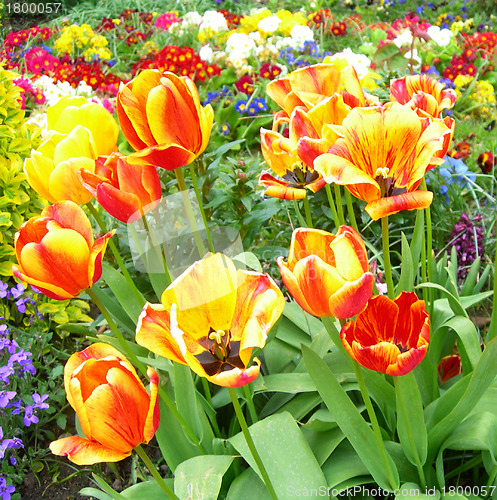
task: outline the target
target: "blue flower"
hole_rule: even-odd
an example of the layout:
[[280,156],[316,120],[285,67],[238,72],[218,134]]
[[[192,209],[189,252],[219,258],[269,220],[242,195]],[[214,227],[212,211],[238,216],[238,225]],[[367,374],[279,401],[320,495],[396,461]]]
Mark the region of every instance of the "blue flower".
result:
[[14,391],[0,391],[0,406],[1,408],[5,408],[9,405],[10,401],[18,394]]
[[18,299],[25,291],[26,290],[24,286],[20,283],[18,283],[16,287],[11,288],[10,292],[11,292],[13,300],[14,299]]
[[247,110],[247,105],[248,101],[246,100],[239,100],[235,105],[235,110],[240,114],[244,114]]
[[23,418],[24,424],[28,428],[31,424],[35,424],[39,422],[39,420],[37,416],[33,413],[33,406],[29,405],[28,404],[25,408],[24,419]]
[[4,500],[10,500],[11,498],[11,494],[15,492],[15,488],[11,485],[7,485],[6,481],[4,477],[0,476],[0,491],[1,499]]
[[37,393],[33,393],[32,395],[33,403],[34,401],[33,407],[39,409],[49,409],[49,404],[43,402],[47,399],[48,399],[48,395],[46,394],[41,396]]
[[228,123],[224,123],[220,128],[221,133],[225,134],[223,135],[228,135],[230,131],[230,125]]

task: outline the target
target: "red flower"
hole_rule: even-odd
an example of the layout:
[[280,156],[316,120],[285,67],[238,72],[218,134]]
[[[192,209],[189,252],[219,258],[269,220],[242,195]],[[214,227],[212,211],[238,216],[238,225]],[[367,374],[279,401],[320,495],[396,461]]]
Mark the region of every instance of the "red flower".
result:
[[378,295],[371,298],[364,309],[358,314],[355,320],[347,323],[341,330],[341,338],[344,345],[351,356],[364,367],[386,374],[396,376],[407,374],[417,366],[424,358],[428,347],[429,337],[430,317],[426,310],[424,301],[418,299],[414,292],[403,292],[393,300],[385,296]]

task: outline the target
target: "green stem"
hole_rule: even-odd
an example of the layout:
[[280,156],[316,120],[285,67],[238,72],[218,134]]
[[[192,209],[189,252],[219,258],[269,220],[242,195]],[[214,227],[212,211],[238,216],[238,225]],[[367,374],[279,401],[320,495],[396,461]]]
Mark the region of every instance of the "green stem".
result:
[[[423,223],[422,237],[421,252],[421,282],[426,284],[427,280],[426,257],[426,237]],[[423,295],[423,299],[425,302],[425,304],[428,304],[428,289],[424,287],[422,291]]]
[[493,307],[490,324],[486,336],[485,341],[488,342],[497,336],[497,245],[496,250],[494,264],[494,275],[493,298]]
[[301,227],[307,227],[307,226],[306,222],[301,213],[300,209],[298,205],[298,201],[297,200],[293,200],[293,202],[297,218]]
[[233,406],[240,426],[248,447],[252,455],[261,474],[263,480],[272,499],[274,500],[278,500],[276,493],[261,459],[257,451],[251,436],[234,388],[230,387],[228,389]]
[[196,197],[204,225],[209,245],[210,251],[214,254],[214,248],[210,232],[208,225],[206,216],[201,195],[199,191],[195,171],[194,164],[191,164],[189,168],[190,173]]
[[329,184],[325,184],[325,189],[327,196],[329,206],[332,212],[332,216],[334,221],[335,227],[338,231],[340,224],[336,207],[332,192]]
[[347,210],[349,218],[351,225],[355,230],[359,232],[357,223],[354,212],[352,196],[351,195],[347,188],[345,188],[344,193],[345,191],[345,195],[347,206]]
[[170,499],[175,500],[180,500],[171,489],[165,482],[153,464],[148,456],[139,444],[135,449],[135,450],[146,466],[157,483]]
[[179,190],[180,190],[187,215],[190,225],[192,229],[194,238],[200,258],[203,258],[207,252],[207,251],[203,242],[200,234],[198,228],[190,198],[188,194],[187,188],[182,168],[181,167],[174,170],[176,175]]
[[[402,413],[406,428],[407,436],[411,450],[414,456],[415,463],[418,473],[422,490],[426,490],[426,480],[423,467],[417,451],[410,423],[409,414],[406,407],[406,402],[401,389],[398,384],[398,377],[394,376],[394,381],[396,392],[397,403]],[[416,383],[412,373],[405,376],[410,376],[410,380],[408,379],[410,383]]]
[[162,262],[163,267],[163,271],[167,279],[169,285],[172,281],[169,273],[168,268],[167,262],[164,255],[160,249],[161,248],[156,239],[155,236],[151,230],[145,216],[146,215],[142,215],[142,220],[144,227],[147,232],[150,239],[151,244],[155,250],[159,262]]
[[253,400],[253,396],[249,388],[249,384],[243,386],[243,390],[244,392],[247,405],[252,422],[252,424],[258,422],[258,416],[256,411],[255,408]]
[[352,362],[359,387],[362,396],[371,422],[372,427],[382,459],[388,479],[392,488],[395,488],[396,482],[388,460],[386,451],[379,424],[363,377],[360,365],[354,360]]
[[351,364],[352,360],[349,354],[345,348],[341,340],[340,333],[335,326],[333,320],[329,317],[322,317],[321,320],[330,338],[336,347],[342,354],[347,361]]
[[[211,394],[208,380],[204,377],[201,377],[202,384],[204,391],[204,395],[210,407],[213,408]],[[215,433],[217,437],[221,438],[221,434],[217,421],[215,413],[212,417],[210,416],[209,417]],[[209,414],[210,415],[210,411]]]
[[340,185],[336,184],[334,184],[335,199],[336,201],[338,217],[340,224],[340,225],[344,225],[345,221],[344,216],[342,203],[342,199]]
[[[139,360],[128,344],[108,311],[102,302],[96,294],[90,287],[85,290],[92,300],[99,309],[106,320],[111,330],[120,344],[126,355],[138,369],[142,375],[148,378],[146,366]],[[195,434],[190,428],[183,417],[181,415],[174,404],[162,388],[159,386],[159,395],[169,409],[175,416],[192,443],[205,455],[206,451]]]
[[[121,271],[126,280],[128,286],[129,286],[139,303],[142,303],[143,298],[132,279],[121,257],[118,249],[115,243],[112,238],[109,237],[108,244]],[[108,233],[104,222],[99,213],[91,203],[87,203],[86,205],[88,209],[97,223],[101,230],[103,234]]]
[[393,282],[391,265],[390,258],[389,240],[388,221],[388,216],[386,216],[381,219],[382,233],[383,258],[384,262],[385,274],[385,280],[387,285],[388,297],[393,300],[394,297],[394,287]]
[[[435,265],[435,260],[432,247],[432,227],[431,210],[429,206],[425,209],[426,221],[426,231],[427,263],[428,281],[433,282],[433,277]],[[433,289],[428,289],[428,304],[429,312],[432,313],[433,295]],[[424,177],[423,179],[421,187],[425,191],[427,188],[426,184],[426,180]]]
[[307,225],[307,227],[312,228],[313,228],[312,216],[311,215],[309,200],[308,200],[307,196],[303,199],[303,203],[305,214]]

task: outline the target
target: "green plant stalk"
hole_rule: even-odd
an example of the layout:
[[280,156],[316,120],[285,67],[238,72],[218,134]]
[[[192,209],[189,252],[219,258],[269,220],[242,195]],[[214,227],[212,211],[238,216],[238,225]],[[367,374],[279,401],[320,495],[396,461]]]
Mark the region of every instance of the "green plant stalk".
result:
[[[433,272],[435,265],[432,244],[432,229],[431,210],[429,206],[425,209],[426,223],[426,244],[427,250],[426,250],[428,281],[433,283]],[[433,295],[433,289],[428,289],[428,301],[429,312],[432,313]],[[424,177],[423,179],[421,187],[425,191],[427,188],[426,184],[426,180]]]
[[309,200],[308,200],[307,196],[303,198],[303,203],[305,214],[307,225],[309,228],[313,228],[312,216],[311,215]]
[[387,292],[390,299],[394,299],[394,289],[391,266],[390,257],[389,241],[388,220],[388,216],[386,216],[381,219],[382,233],[382,242],[383,256],[385,272],[385,279],[387,286]]
[[[426,478],[424,473],[423,464],[422,464],[416,449],[406,406],[406,402],[403,396],[402,392],[398,386],[398,377],[394,376],[394,381],[396,392],[396,397],[406,425],[406,430],[408,438],[409,443],[414,456],[415,463],[418,473],[422,490],[426,490]],[[410,380],[408,379],[411,383],[416,383],[414,378],[410,375]]]
[[340,185],[336,184],[334,184],[335,199],[336,201],[338,217],[340,224],[340,225],[344,225],[345,221],[344,216],[342,203],[342,199]]
[[246,442],[251,453],[262,476],[264,482],[270,495],[273,500],[279,500],[262,461],[257,451],[251,436],[244,416],[240,405],[234,388],[230,387],[228,389],[233,406],[239,423]]
[[330,209],[331,209],[332,215],[336,230],[340,225],[340,224],[336,207],[332,192],[329,184],[325,184],[325,189]]
[[[151,244],[154,248],[158,258],[163,264],[163,271],[169,284],[172,281],[169,272],[167,262],[164,255],[160,250],[160,246],[156,240],[154,235],[150,228],[147,220],[144,214],[142,214],[142,221],[145,228],[149,236]],[[135,231],[134,235],[135,234],[137,236]],[[133,229],[134,231],[134,226]]]
[[[488,488],[493,485],[494,485],[496,477],[497,477],[497,466],[495,465],[494,465],[489,475],[489,478],[486,485],[487,487]],[[489,494],[489,493],[484,497],[487,498]]]
[[350,193],[346,187],[344,191],[345,192],[345,196],[347,205],[347,210],[351,226],[357,231],[359,232],[359,231],[353,208],[353,202],[352,197]]
[[161,488],[171,500],[180,500],[166,483],[158,472],[148,456],[140,445],[135,446],[135,450],[146,466],[155,480]]
[[352,362],[362,397],[364,401],[371,423],[372,427],[383,462],[390,485],[394,485],[396,484],[393,473],[391,469],[387,458],[387,454],[381,434],[381,432],[375,412],[363,377],[359,363],[352,359]]
[[207,252],[207,251],[200,235],[193,210],[192,204],[188,194],[183,172],[182,167],[175,169],[175,174],[177,179],[178,187],[181,193],[189,222],[192,228],[195,241],[200,258],[203,258]]
[[[128,285],[139,302],[141,302],[142,298],[141,294],[134,283],[128,271],[125,266],[124,262],[121,257],[117,247],[115,243],[112,238],[109,238],[108,243],[109,247],[110,247],[116,261],[121,272],[125,278]],[[101,230],[104,235],[107,231],[105,224],[100,215],[93,205],[89,201],[86,205],[88,209],[97,223]]]
[[[91,288],[87,288],[86,291],[95,304],[99,309],[106,320],[110,328],[128,357],[131,361],[138,369],[142,375],[148,378],[146,366],[140,361],[128,345],[124,337],[118,328],[116,324],[104,305],[95,293]],[[204,455],[206,451],[202,444],[199,442],[198,438],[188,425],[185,420],[178,411],[176,407],[169,397],[161,387],[159,387],[159,395],[169,409],[174,415],[191,441]]]
[[344,357],[351,365],[352,359],[347,351],[344,346],[341,340],[340,334],[336,328],[331,318],[329,317],[322,317],[321,320],[330,338],[334,344]]
[[485,340],[487,342],[491,340],[497,336],[497,273],[496,269],[497,263],[497,245],[496,250],[494,264],[494,275],[493,298],[493,306],[490,324],[488,330]]
[[307,227],[307,224],[301,213],[300,209],[298,205],[298,201],[297,200],[293,200],[293,203],[297,217],[299,223],[301,227]]
[[252,395],[250,390],[248,384],[243,386],[243,389],[245,396],[249,412],[252,422],[253,423],[259,422],[258,421],[258,416],[256,411],[255,408]]
[[[427,280],[426,257],[426,235],[424,229],[423,229],[422,233],[421,256],[420,255],[421,261],[421,282],[426,284]],[[427,288],[423,288],[422,292],[425,303],[428,304],[429,297]]]
[[[204,377],[200,377],[202,382],[202,384],[204,391],[204,395],[207,401],[211,408],[213,408],[212,403],[211,393],[208,380]],[[209,415],[209,419],[216,435],[219,438],[221,438],[221,433],[217,422],[216,415],[215,415],[211,417]]]
[[191,164],[189,168],[190,173],[196,197],[199,207],[202,218],[205,228],[210,250],[214,254],[214,248],[210,232],[207,221],[206,215],[203,206],[202,198],[200,193],[198,187],[194,165],[196,166],[198,162],[194,162],[196,163]]

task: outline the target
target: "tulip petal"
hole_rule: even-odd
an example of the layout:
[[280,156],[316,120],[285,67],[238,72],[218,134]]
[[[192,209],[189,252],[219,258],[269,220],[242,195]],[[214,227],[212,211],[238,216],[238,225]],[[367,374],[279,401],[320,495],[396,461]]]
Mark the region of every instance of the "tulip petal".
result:
[[159,379],[157,372],[153,368],[149,367],[147,369],[147,375],[150,380],[150,403],[148,412],[146,418],[143,432],[144,442],[146,444],[153,438],[160,424],[160,414],[158,401]]
[[48,284],[55,283],[61,288],[74,297],[90,285],[87,278],[89,251],[87,243],[78,232],[68,229],[61,229],[46,234],[41,243],[29,243],[22,248],[20,261],[23,273],[34,279]]
[[338,91],[341,79],[340,69],[335,64],[317,64],[319,65],[310,66],[294,71],[288,75],[291,87],[297,96],[305,103],[308,108],[311,108],[329,96]]
[[108,243],[108,239],[114,235],[116,230],[113,230],[108,233],[97,240],[95,242],[91,249],[88,261],[88,278],[89,286],[93,286],[100,278],[102,273],[102,260]]
[[235,388],[244,386],[250,383],[257,378],[260,372],[260,363],[258,359],[254,358],[255,364],[245,370],[241,370],[238,368],[234,368],[230,370],[221,372],[212,377],[207,377],[207,379],[213,383],[223,387],[230,387]]
[[143,214],[141,210],[142,207],[138,196],[132,193],[119,190],[107,183],[102,183],[97,187],[96,194],[97,201],[111,216],[122,222],[127,223],[136,222]]
[[93,137],[90,131],[86,128],[78,124],[70,133],[55,146],[53,160],[55,165],[58,165],[60,162],[68,160],[72,158],[81,157],[92,159],[98,158]]
[[366,205],[365,210],[373,220],[377,220],[383,217],[397,213],[403,210],[411,210],[428,208],[433,200],[433,193],[431,192],[418,190],[410,193],[405,193],[395,196],[382,198],[372,201]]
[[53,454],[67,457],[73,462],[78,465],[91,465],[102,462],[116,462],[122,460],[130,455],[131,451],[126,453],[108,448],[98,443],[77,436],[73,436],[60,439],[51,443],[50,448]]
[[306,190],[302,188],[291,187],[288,183],[275,178],[266,172],[262,172],[259,178],[259,184],[266,187],[264,194],[275,198],[289,200],[296,200],[306,198]]
[[196,157],[195,153],[188,150],[182,146],[177,144],[161,144],[161,145],[149,147],[127,156],[127,160],[129,164],[152,165],[163,168],[167,170],[173,170],[182,166],[188,165],[194,161]]
[[50,193],[46,182],[54,168],[54,163],[52,159],[36,151],[32,151],[31,158],[26,158],[24,166],[24,172],[31,187],[41,196],[49,202],[54,203],[56,200]]
[[173,303],[178,305],[178,325],[181,330],[188,333],[189,338],[198,339],[208,336],[209,329],[226,331],[230,328],[236,304],[237,288],[237,280],[236,269],[232,261],[220,253],[209,255],[202,260],[196,262],[186,271],[169,285],[162,295],[161,301],[166,310],[170,310]]
[[169,311],[164,308],[161,304],[152,304],[147,302],[144,307],[140,315],[138,320],[135,339],[138,344],[163,357],[182,364],[187,364],[178,344],[171,334],[171,321]]
[[65,300],[69,299],[74,298],[74,295],[59,287],[55,285],[48,283],[43,282],[32,278],[24,274],[21,269],[13,265],[12,267],[13,275],[20,280],[29,284],[35,287],[48,297],[52,299],[59,300]]
[[78,107],[88,102],[85,97],[77,97],[65,96],[57,101],[55,105],[49,107],[46,112],[47,118],[47,128],[50,130],[55,130],[59,132],[63,132],[57,128],[57,125],[63,126],[64,124],[59,121],[61,115],[68,106]]
[[395,364],[390,365],[387,369],[386,372],[388,375],[397,376],[405,375],[414,369],[424,358],[428,347],[428,343],[417,348],[410,349],[406,352],[400,354],[397,359]]
[[95,162],[93,159],[82,157],[76,158],[76,157],[61,162],[55,167],[50,175],[48,183],[48,188],[53,198],[58,201],[69,200],[74,202],[79,205],[88,203],[93,197],[92,193],[85,188],[81,183],[77,175],[78,171],[82,169],[93,170]]
[[316,229],[298,228],[292,234],[288,260],[288,267],[292,270],[298,261],[314,254],[330,265],[335,266],[335,255],[330,246],[335,237],[334,235],[325,231]]
[[344,319],[353,317],[362,310],[370,298],[373,290],[374,278],[372,273],[368,272],[363,274],[360,278],[353,282],[347,282],[334,294],[329,299],[329,310],[332,316],[339,319]]

